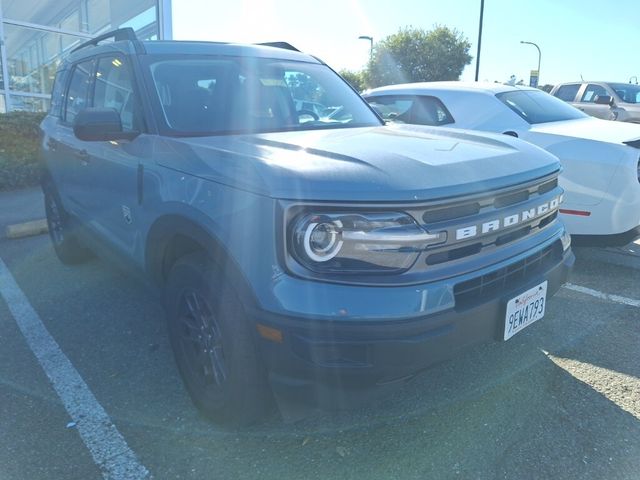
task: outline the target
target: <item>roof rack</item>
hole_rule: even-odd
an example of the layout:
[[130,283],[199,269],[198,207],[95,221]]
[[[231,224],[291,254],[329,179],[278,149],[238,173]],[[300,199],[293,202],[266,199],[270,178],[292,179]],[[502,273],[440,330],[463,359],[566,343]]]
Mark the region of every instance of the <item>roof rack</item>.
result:
[[287,42],[280,41],[276,41],[278,42],[273,42],[257,43],[256,45],[273,47],[299,52],[301,51]]
[[83,43],[71,51],[72,53],[90,46],[97,46],[99,42],[111,38],[115,41],[122,41],[127,40],[132,42],[137,53],[144,53],[144,47],[137,37],[134,30],[130,27],[126,27],[108,32]]

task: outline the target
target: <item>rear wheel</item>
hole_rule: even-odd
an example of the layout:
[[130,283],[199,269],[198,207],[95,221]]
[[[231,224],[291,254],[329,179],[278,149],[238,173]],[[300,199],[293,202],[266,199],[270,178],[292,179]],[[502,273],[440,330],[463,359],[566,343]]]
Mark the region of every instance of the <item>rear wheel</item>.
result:
[[187,390],[196,406],[204,415],[218,423],[230,426],[248,425],[261,418],[268,410],[271,398],[264,370],[260,364],[252,332],[236,293],[220,275],[214,263],[202,254],[191,254],[175,262],[167,281],[165,298],[170,339],[177,365]]
[[51,179],[45,179],[43,183],[43,187],[46,217],[50,237],[56,254],[60,261],[65,264],[77,264],[82,263],[88,260],[92,257],[92,253],[80,242],[77,236],[77,228],[72,219],[62,206],[59,196]]

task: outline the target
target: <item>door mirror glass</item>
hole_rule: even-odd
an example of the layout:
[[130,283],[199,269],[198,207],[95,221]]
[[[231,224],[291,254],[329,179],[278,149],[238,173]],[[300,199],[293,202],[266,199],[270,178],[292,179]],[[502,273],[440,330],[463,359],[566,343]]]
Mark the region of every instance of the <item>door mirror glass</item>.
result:
[[597,95],[595,99],[594,103],[600,105],[612,105],[613,103],[613,99],[611,96],[605,95]]
[[81,140],[88,141],[105,141],[127,139],[133,139],[139,132],[124,132],[122,126],[120,115],[114,108],[87,108],[82,110],[75,116],[73,124],[73,129],[75,136]]

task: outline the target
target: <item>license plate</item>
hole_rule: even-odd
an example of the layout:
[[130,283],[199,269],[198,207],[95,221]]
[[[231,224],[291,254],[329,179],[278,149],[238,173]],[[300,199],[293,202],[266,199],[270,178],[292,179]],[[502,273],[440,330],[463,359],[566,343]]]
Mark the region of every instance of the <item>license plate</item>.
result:
[[511,299],[507,304],[505,320],[504,339],[506,341],[514,335],[544,316],[546,305],[547,281],[544,282]]

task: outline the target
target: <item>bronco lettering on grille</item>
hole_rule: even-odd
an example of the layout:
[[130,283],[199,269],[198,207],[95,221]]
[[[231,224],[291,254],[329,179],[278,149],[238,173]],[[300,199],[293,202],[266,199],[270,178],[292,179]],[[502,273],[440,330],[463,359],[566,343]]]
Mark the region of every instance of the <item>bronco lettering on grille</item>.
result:
[[460,228],[456,230],[456,240],[462,240],[493,232],[497,232],[503,229],[515,226],[524,222],[533,220],[539,217],[552,212],[558,209],[563,196],[561,195],[536,207],[530,208],[521,212],[504,217],[492,219],[485,222]]

